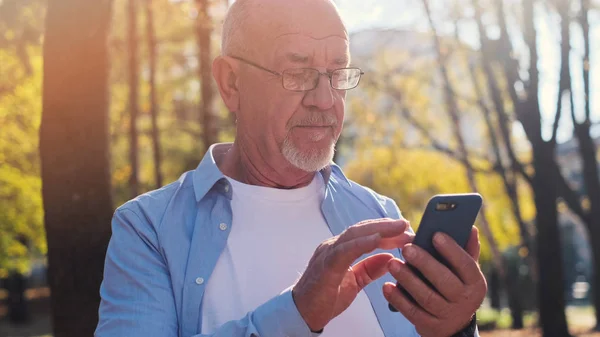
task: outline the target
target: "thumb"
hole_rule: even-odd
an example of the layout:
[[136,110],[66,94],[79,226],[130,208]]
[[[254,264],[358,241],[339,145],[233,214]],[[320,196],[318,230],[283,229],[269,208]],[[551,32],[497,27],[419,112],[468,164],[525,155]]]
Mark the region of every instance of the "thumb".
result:
[[359,262],[352,267],[352,270],[355,276],[356,281],[360,289],[361,290],[373,281],[379,278],[388,272],[387,263],[395,257],[388,253],[382,253],[380,254],[373,255]]

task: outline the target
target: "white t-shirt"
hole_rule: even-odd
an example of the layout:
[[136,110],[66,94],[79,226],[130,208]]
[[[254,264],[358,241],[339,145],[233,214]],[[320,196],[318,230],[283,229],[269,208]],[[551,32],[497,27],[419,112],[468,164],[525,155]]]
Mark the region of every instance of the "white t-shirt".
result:
[[[241,319],[248,313],[291,286],[299,279],[318,245],[332,235],[321,211],[321,203],[324,197],[325,189],[322,174],[316,174],[312,182],[306,187],[289,190],[271,188],[249,185],[230,179],[233,194],[231,203],[233,216],[233,221],[227,243],[207,284],[202,304],[202,334],[214,333],[220,326],[229,321]],[[362,290],[350,307],[326,326],[321,337],[350,336],[384,337],[367,295]]]

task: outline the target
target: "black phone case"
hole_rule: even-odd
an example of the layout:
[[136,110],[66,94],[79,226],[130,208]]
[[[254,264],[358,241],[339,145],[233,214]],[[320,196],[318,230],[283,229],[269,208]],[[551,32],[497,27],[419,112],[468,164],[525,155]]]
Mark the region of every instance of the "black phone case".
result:
[[[448,267],[450,267],[448,263],[435,249],[432,242],[433,236],[436,232],[442,232],[453,238],[461,247],[465,248],[470,235],[471,229],[474,224],[483,202],[481,195],[474,193],[468,194],[457,194],[437,195],[431,198],[428,203],[413,243],[426,251],[439,261]],[[430,287],[435,290],[435,288],[422,274],[419,270],[407,263],[407,266]],[[448,210],[438,210],[437,205],[441,203],[456,204],[455,208]],[[398,289],[408,298],[414,302],[413,297],[403,288],[397,283]],[[389,309],[393,311],[398,311],[390,304]]]

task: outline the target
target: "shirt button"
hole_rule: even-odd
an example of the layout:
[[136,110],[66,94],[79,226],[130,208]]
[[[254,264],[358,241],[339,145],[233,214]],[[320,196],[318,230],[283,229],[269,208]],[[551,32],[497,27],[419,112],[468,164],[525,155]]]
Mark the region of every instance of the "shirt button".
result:
[[220,230],[224,231],[228,228],[227,224],[223,223],[222,222],[219,226]]
[[227,193],[228,193],[230,189],[229,185],[225,185],[224,188],[224,192]]
[[199,278],[196,278],[195,282],[197,283],[195,284],[202,285],[204,283],[204,279],[202,277],[198,277]]

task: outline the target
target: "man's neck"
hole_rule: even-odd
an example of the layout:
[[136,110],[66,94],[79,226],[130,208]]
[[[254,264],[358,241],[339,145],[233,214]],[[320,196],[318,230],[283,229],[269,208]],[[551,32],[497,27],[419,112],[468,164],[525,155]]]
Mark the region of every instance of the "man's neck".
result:
[[313,180],[315,173],[301,170],[291,165],[281,156],[280,160],[286,164],[276,166],[284,168],[276,170],[273,164],[267,162],[255,146],[242,146],[235,141],[231,147],[217,163],[223,174],[231,178],[246,184],[267,187],[285,189],[292,189],[307,186]]

